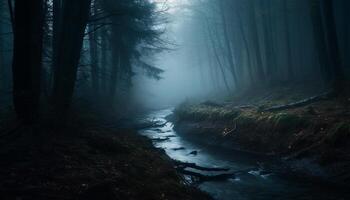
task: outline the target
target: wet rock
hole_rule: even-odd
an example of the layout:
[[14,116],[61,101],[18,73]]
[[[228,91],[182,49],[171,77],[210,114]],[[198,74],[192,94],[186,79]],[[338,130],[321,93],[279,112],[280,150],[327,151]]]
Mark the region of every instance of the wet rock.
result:
[[188,154],[190,155],[194,155],[195,157],[198,153],[198,151],[192,151]]
[[168,137],[165,138],[156,138],[150,139],[154,142],[163,142],[171,139]]
[[181,150],[185,150],[187,148],[183,147],[180,147],[176,148],[172,148],[172,150],[177,151]]
[[159,133],[165,132],[161,129],[159,128],[158,128],[152,130]]

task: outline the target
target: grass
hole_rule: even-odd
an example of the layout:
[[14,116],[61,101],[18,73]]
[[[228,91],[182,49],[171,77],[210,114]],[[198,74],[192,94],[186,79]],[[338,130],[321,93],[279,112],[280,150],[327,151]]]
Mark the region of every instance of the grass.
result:
[[[227,147],[227,141],[233,141],[232,145],[240,144],[244,149],[260,152],[289,153],[300,151],[311,146],[325,146],[321,151],[335,147],[345,150],[347,141],[350,141],[349,126],[349,118],[347,113],[350,113],[348,103],[342,100],[332,99],[325,101],[316,102],[312,104],[293,109],[289,109],[278,112],[263,112],[261,108],[265,108],[275,105],[279,105],[288,103],[322,93],[322,88],[317,86],[307,87],[297,85],[292,87],[275,87],[268,90],[264,89],[255,91],[247,91],[238,96],[232,97],[233,102],[224,104],[183,104],[176,109],[175,114],[183,127],[188,122],[197,122],[191,131],[193,133],[201,133],[206,131],[205,127],[211,127],[208,131],[212,134],[216,135],[218,139],[224,141]],[[236,130],[231,134],[222,134],[226,130]],[[246,107],[239,108],[240,105],[254,105]]]
[[183,104],[180,106],[176,108],[175,113],[179,118],[179,119],[188,120],[198,121],[209,120],[232,120],[237,117],[240,113],[240,111],[236,109],[229,109],[222,107],[209,106],[198,104],[200,105]]
[[273,114],[270,118],[275,128],[279,130],[286,131],[286,132],[294,129],[301,128],[305,127],[308,123],[308,121],[306,117],[299,116],[295,114],[291,113],[280,112],[282,113]]

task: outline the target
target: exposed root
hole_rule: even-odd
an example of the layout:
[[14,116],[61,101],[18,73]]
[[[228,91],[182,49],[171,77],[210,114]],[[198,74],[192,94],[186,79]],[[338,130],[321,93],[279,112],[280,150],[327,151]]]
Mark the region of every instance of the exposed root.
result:
[[198,182],[216,181],[222,181],[226,180],[230,178],[234,178],[235,177],[235,173],[230,173],[214,175],[204,175],[200,173],[195,172],[183,169],[179,169],[179,170],[182,174],[187,175],[192,177]]
[[182,162],[180,161],[174,160],[174,165],[175,165],[177,169],[181,169],[190,168],[203,171],[228,171],[231,169],[227,168],[218,168],[206,167],[198,166],[197,164],[193,163]]
[[299,101],[284,105],[273,106],[269,108],[263,110],[261,111],[268,112],[279,111],[283,110],[296,108],[305,106],[318,101],[330,99],[329,98],[333,96],[333,92],[327,92],[320,95],[315,96],[305,99]]
[[185,175],[191,176],[192,180],[197,183],[209,181],[222,181],[226,180],[230,178],[234,178],[235,177],[235,173],[224,173],[216,175],[207,175],[192,171],[185,169],[187,168],[196,169],[196,170],[212,172],[228,171],[231,169],[227,168],[215,168],[198,166],[197,164],[193,163],[188,163],[175,160],[174,159],[174,164],[176,169],[181,173]]
[[224,129],[223,134],[225,136],[226,136],[236,131],[237,129],[237,125],[236,122],[234,128],[230,130],[227,128]]
[[239,106],[236,106],[233,108],[238,109],[256,109],[257,107],[258,106],[250,105],[243,105]]

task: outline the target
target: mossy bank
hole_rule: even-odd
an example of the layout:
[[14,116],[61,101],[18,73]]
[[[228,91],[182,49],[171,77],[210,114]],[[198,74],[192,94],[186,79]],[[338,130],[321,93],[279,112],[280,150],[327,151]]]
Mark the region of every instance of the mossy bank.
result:
[[348,183],[350,178],[348,170],[350,169],[350,125],[350,113],[347,104],[334,99],[329,100],[319,101],[311,104],[293,109],[286,109],[281,111],[267,112],[262,111],[263,105],[257,106],[238,106],[232,103],[222,104],[207,102],[200,104],[191,104],[185,103],[175,109],[173,118],[176,130],[185,136],[202,143],[224,148],[280,157],[287,163],[291,165],[295,170],[312,175],[324,177],[340,183]]

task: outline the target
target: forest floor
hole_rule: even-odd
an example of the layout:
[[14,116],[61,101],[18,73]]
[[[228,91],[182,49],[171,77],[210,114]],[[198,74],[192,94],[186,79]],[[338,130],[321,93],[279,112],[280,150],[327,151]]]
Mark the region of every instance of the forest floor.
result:
[[199,142],[231,149],[281,157],[286,162],[296,171],[310,175],[320,177],[342,184],[350,183],[350,101],[349,94],[345,94],[342,98],[321,98],[295,107],[269,110],[275,106],[286,105],[316,96],[326,91],[317,86],[309,86],[302,85],[289,86],[247,91],[231,98],[229,102],[222,103],[206,102],[199,104],[184,103],[176,109],[173,118],[176,122],[175,128],[181,133]]
[[0,145],[0,199],[9,200],[52,200],[56,199],[113,200],[121,199],[130,200],[148,199],[153,200],[177,200],[212,199],[208,195],[191,186],[186,185],[182,176],[176,172],[170,159],[166,155],[164,151],[154,148],[149,140],[136,134],[134,130],[122,129],[115,127],[115,120],[110,117],[106,120],[97,117],[96,113],[87,113],[72,116],[65,125],[58,129],[52,127],[52,123],[44,122],[33,126],[20,125],[6,115],[7,120],[1,120]]

